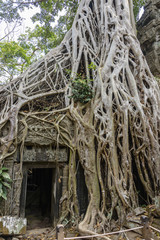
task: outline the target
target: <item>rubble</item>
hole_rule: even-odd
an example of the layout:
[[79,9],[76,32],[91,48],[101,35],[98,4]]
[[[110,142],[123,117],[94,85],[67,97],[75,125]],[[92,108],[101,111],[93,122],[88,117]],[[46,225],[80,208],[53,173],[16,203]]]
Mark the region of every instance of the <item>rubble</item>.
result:
[[4,217],[0,217],[0,234],[5,235],[3,236],[8,235],[14,235],[25,234],[26,232],[27,223],[27,219],[26,218],[22,218],[7,216],[2,216]]

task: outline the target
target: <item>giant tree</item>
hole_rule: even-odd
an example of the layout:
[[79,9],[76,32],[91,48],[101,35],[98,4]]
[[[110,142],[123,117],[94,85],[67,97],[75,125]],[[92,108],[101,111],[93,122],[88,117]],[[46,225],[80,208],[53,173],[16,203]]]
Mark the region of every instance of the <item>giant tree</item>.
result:
[[[67,31],[71,28],[73,21],[78,5],[78,1],[70,1],[72,0],[62,1],[64,0],[58,1],[52,0],[48,1],[44,0],[33,1],[23,0],[25,1],[17,0],[15,3],[11,0],[5,1],[0,1],[0,23],[6,23],[6,26],[10,26],[8,32],[2,34],[0,41],[0,47],[1,51],[0,62],[2,63],[0,66],[0,82],[3,81],[3,82],[10,81],[13,77],[13,75],[17,76],[19,74],[27,68],[29,64],[30,64],[45,54],[60,43],[64,37]],[[22,24],[23,20],[23,14],[25,9],[33,9],[34,7],[35,13],[31,18],[33,23],[38,23],[33,30],[28,28],[25,32],[25,34],[22,34],[18,37],[16,33],[18,27]],[[145,0],[134,0],[133,5],[134,15],[137,20],[138,13],[140,9],[145,2]],[[55,21],[56,17],[58,19],[58,23],[54,28]],[[60,11],[65,9],[65,14]],[[12,40],[18,38],[16,42]]]
[[[11,83],[0,88],[0,126],[1,132],[6,126],[8,132],[4,135],[0,134],[0,157],[2,166],[6,158],[16,152],[17,144],[21,144],[21,158],[23,158],[23,147],[28,128],[27,118],[31,116],[44,124],[52,124],[58,135],[57,142],[62,141],[70,150],[68,191],[61,201],[67,201],[68,206],[62,214],[61,219],[79,215],[76,187],[76,177],[75,170],[77,158],[83,168],[89,197],[88,207],[84,217],[79,224],[79,229],[83,232],[92,232],[98,222],[101,229],[105,229],[113,218],[122,223],[129,212],[141,204],[141,195],[149,203],[159,196],[160,167],[159,150],[159,115],[160,99],[158,85],[151,73],[144,57],[141,51],[139,43],[135,35],[134,21],[132,7],[132,0],[81,0],[72,26],[59,46],[49,52],[46,56],[30,66],[30,68]],[[28,106],[34,105],[34,101],[40,101],[48,96],[60,102],[49,110],[44,109],[39,112]],[[61,125],[61,120],[67,116],[74,124],[74,132]],[[17,134],[20,130],[22,135],[21,140]]]

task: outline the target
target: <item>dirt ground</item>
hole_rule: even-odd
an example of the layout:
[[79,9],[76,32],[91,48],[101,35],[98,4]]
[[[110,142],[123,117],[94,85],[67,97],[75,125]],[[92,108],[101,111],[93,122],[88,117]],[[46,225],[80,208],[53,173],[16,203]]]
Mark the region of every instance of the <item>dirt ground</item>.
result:
[[[44,219],[34,220],[32,217],[31,221],[28,222],[27,231],[25,235],[14,236],[10,236],[4,237],[6,236],[0,236],[0,240],[55,240],[56,238],[56,230],[51,227],[49,222],[48,219]],[[107,237],[112,240],[142,240],[142,230],[140,229],[135,231],[137,232],[132,231],[128,232],[124,234],[124,233],[112,235],[108,235]],[[64,234],[65,238],[74,237],[80,236],[78,232],[73,228],[65,228],[65,230]],[[158,233],[151,231],[153,240],[160,240],[160,233]],[[152,226],[153,226],[158,229],[160,229],[160,219],[156,220]],[[114,228],[112,232],[118,231],[123,229],[118,228]],[[127,229],[129,228],[136,227],[131,225],[126,228]],[[88,240],[93,240],[93,239],[94,238],[88,238]],[[94,240],[95,240],[97,239],[95,237]]]
[[[5,237],[1,238],[0,236],[0,240],[55,240],[56,238],[56,233],[54,229],[49,227],[47,228],[41,228],[29,230],[27,230],[26,234],[22,236],[10,237]],[[129,232],[125,234],[116,235],[108,236],[110,240],[142,240],[141,230],[136,231],[138,232]],[[65,233],[65,237],[69,238],[70,237],[77,237],[79,234],[73,230],[71,229],[70,229]],[[152,239],[156,240],[160,239],[159,237],[155,238],[155,237]],[[93,240],[93,238],[89,238],[92,240]],[[94,239],[96,239],[95,237]]]
[[[27,234],[20,238],[19,236],[17,240],[51,240],[55,240],[56,238],[56,232],[51,228],[44,228],[42,229],[35,229],[27,231]],[[117,235],[108,236],[106,236],[110,238],[108,239],[115,240],[140,240],[144,239],[142,237],[141,230],[136,231],[138,232],[130,232]],[[69,229],[65,234],[65,237],[69,238],[70,237],[75,237],[79,236],[79,234],[73,230]],[[160,239],[160,235],[156,234],[153,232],[151,233],[153,234],[152,236],[154,240],[158,240]],[[93,238],[88,238],[88,240],[90,239],[93,240]],[[95,237],[94,240],[96,239]],[[12,239],[15,240],[17,239]]]

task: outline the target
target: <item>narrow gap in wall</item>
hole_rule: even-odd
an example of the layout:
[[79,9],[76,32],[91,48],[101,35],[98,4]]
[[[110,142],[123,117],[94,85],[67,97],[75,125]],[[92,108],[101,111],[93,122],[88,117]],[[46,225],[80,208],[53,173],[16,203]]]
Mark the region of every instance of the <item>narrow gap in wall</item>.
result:
[[88,203],[88,192],[85,181],[84,170],[79,160],[78,155],[77,153],[76,157],[77,167],[77,192],[79,207],[79,212],[82,217],[84,217],[85,214],[87,209]]
[[140,206],[144,206],[148,205],[148,201],[147,194],[142,183],[138,173],[138,171],[135,160],[134,160],[135,158],[132,153],[132,164],[133,178],[137,193],[138,193],[138,198],[139,204]]

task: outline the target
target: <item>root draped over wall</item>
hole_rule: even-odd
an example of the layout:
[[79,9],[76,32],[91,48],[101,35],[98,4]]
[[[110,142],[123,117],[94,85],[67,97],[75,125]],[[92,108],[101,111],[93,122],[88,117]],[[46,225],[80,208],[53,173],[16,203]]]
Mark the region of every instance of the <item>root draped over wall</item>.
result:
[[[151,73],[141,51],[139,43],[135,35],[131,1],[121,0],[81,0],[72,27],[58,47],[52,50],[42,59],[30,66],[30,68],[15,80],[0,88],[0,157],[2,166],[6,158],[15,153],[18,144],[21,144],[21,163],[23,159],[23,148],[29,125],[26,120],[31,116],[44,124],[51,124],[57,133],[57,144],[60,142],[70,148],[68,193],[61,198],[68,202],[68,208],[62,213],[61,220],[68,216],[79,216],[76,186],[76,154],[84,170],[85,180],[88,191],[89,204],[85,216],[79,224],[80,231],[90,233],[100,226],[100,230],[105,229],[113,218],[118,220],[122,225],[127,214],[141,203],[141,190],[143,189],[143,197],[147,203],[153,202],[155,197],[159,196],[160,168],[159,136],[160,132],[160,96],[157,83]],[[94,92],[94,98],[84,105],[69,98],[71,91],[70,84],[80,72],[87,79],[94,79],[88,83]],[[38,111],[36,103],[48,98],[52,100],[52,105]],[[74,124],[74,133],[63,126],[62,121],[67,116]],[[89,68],[90,64],[94,65],[94,68]],[[21,131],[21,138],[17,136]],[[71,70],[70,74],[65,70]]]

